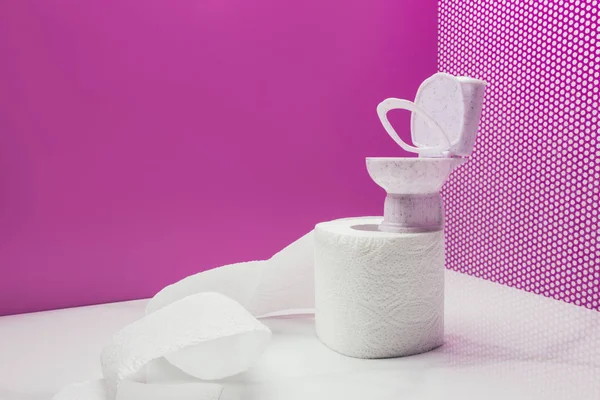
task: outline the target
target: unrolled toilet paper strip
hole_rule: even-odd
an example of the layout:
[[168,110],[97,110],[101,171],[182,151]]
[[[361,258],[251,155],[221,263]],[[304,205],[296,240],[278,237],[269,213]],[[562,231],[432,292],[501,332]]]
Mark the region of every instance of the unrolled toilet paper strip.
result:
[[185,278],[178,282],[163,289],[151,299],[145,312],[150,313],[189,295],[201,292],[210,291],[218,292],[239,302],[252,314],[258,317],[311,311],[314,306],[314,253],[312,231],[292,243],[266,261],[257,261],[233,264],[195,274]]
[[237,374],[248,368],[263,351],[270,337],[270,330],[254,317],[314,312],[314,281],[312,232],[309,232],[267,260],[233,264],[193,275],[163,289],[147,305],[146,316],[122,329],[102,351],[101,362],[104,379],[69,385],[54,396],[52,400],[163,400],[167,399],[188,400],[226,400],[221,384],[207,382],[172,384],[160,383],[163,372],[158,361],[163,358],[194,377],[201,379],[216,379]]
[[[147,400],[184,399],[229,400],[227,390],[216,382],[206,381],[231,376],[248,369],[265,348],[270,336],[269,330],[256,317],[313,312],[315,304],[313,232],[310,232],[267,260],[228,265],[193,275],[163,289],[147,305],[146,316],[122,329],[103,350],[101,360],[104,379],[65,387],[52,400]],[[170,383],[165,365],[183,371],[188,375],[201,380],[177,384]],[[382,219],[377,217],[345,219],[349,226],[380,223]]]
[[117,333],[110,344],[102,350],[101,363],[104,380],[64,389],[54,399],[96,399],[139,400],[162,399],[221,399],[222,386],[212,383],[187,383],[183,385],[153,384],[146,374],[146,369],[151,362],[169,354],[182,366],[192,366],[196,377],[209,380],[234,375],[247,369],[264,350],[271,336],[270,330],[250,314],[237,302],[219,293],[207,292],[188,296],[152,313],[129,325]]

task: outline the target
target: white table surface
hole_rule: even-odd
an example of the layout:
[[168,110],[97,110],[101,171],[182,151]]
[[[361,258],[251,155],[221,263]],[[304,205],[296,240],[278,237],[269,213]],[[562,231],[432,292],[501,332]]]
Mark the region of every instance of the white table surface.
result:
[[[445,345],[430,353],[398,359],[362,360],[345,357],[326,348],[316,339],[312,317],[264,320],[274,333],[271,345],[253,369],[225,381],[226,388],[240,399],[384,399],[600,399],[600,313],[453,272],[447,271]],[[114,332],[143,315],[146,300],[134,301],[28,314],[0,318],[0,400],[49,400],[63,385],[102,377],[99,362],[100,350]]]

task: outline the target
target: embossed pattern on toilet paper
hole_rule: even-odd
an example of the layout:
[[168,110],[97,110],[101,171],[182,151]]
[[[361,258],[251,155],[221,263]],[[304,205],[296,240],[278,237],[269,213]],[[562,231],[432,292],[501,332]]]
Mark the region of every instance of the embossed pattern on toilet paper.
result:
[[419,353],[440,346],[443,340],[443,300],[444,264],[443,231],[414,234],[388,233],[370,230],[364,226],[375,226],[381,222],[381,217],[361,221],[363,227],[355,230],[352,226],[357,224],[356,220],[341,220],[318,224],[315,229],[316,327],[318,336],[326,345],[343,354],[363,358],[377,358],[398,356]]

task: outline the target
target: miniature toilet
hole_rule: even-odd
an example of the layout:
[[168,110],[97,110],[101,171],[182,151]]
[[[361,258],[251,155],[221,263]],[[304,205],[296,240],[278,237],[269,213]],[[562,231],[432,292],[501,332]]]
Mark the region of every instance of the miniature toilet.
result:
[[[389,232],[423,232],[443,229],[444,213],[440,193],[441,187],[455,168],[466,162],[473,149],[482,108],[486,83],[480,80],[466,77],[457,77],[444,73],[437,73],[424,81],[419,88],[414,102],[402,99],[390,98],[378,104],[377,111],[382,124],[389,135],[400,147],[409,152],[416,153],[418,157],[381,158],[373,157],[366,157],[367,170],[373,181],[387,192],[384,208],[384,219],[378,229]],[[403,109],[412,112],[411,121],[411,132],[412,146],[401,139],[388,120],[387,113],[394,109]]]

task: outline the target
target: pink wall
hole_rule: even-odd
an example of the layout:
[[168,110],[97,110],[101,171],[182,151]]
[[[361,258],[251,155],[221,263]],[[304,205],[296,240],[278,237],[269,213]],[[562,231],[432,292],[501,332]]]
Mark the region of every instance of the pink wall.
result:
[[195,272],[230,262],[265,258],[321,221],[338,217],[381,213],[383,194],[367,177],[363,157],[402,155],[380,126],[375,111],[376,104],[387,96],[412,97],[421,80],[436,71],[436,2],[432,0],[363,0],[359,1],[313,0],[291,2],[275,0],[116,0],[94,1],[62,0],[7,0],[0,3],[0,289],[0,315],[151,296],[164,285]]

